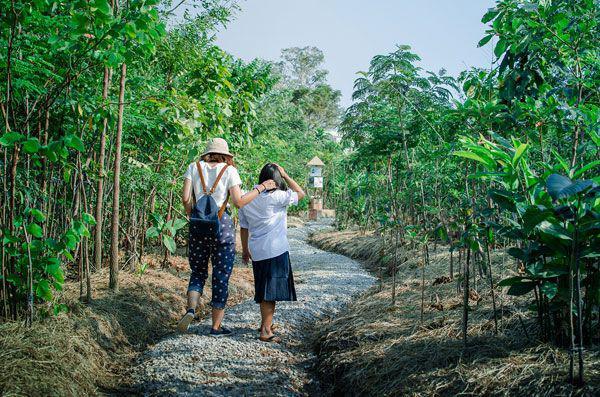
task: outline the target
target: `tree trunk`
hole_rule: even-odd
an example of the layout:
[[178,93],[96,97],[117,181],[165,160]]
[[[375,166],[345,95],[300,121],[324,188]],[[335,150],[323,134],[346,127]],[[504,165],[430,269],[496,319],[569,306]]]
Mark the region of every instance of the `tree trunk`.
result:
[[110,271],[109,280],[109,288],[114,291],[118,290],[119,254],[119,215],[120,173],[121,151],[123,117],[125,85],[127,65],[123,62],[121,70],[119,94],[118,115],[115,148],[114,171],[112,221],[111,227],[112,231]]
[[466,261],[464,269],[464,281],[463,308],[463,319],[462,323],[463,339],[463,347],[466,351],[467,345],[467,340],[468,320],[469,298],[469,291],[470,255],[470,248],[467,248]]
[[[94,239],[94,266],[96,270],[102,269],[102,242],[103,220],[104,176],[105,171],[104,167],[106,151],[106,141],[108,126],[108,119],[106,116],[103,121],[103,128],[101,133],[98,163],[97,201],[96,199],[95,217],[96,223]],[[111,72],[109,68],[105,67],[104,71],[103,90],[102,98],[105,104],[108,97],[108,92],[111,76]]]

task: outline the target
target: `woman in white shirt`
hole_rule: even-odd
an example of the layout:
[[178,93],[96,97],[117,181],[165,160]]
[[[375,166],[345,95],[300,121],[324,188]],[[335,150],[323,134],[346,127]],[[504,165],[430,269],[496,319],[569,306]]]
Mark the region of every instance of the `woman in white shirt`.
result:
[[263,192],[276,187],[273,180],[266,180],[252,192],[243,196],[240,188],[241,180],[226,141],[220,138],[216,138],[209,141],[200,161],[189,165],[184,175],[184,183],[182,195],[182,201],[189,217],[194,205],[206,192],[211,195],[220,211],[219,230],[216,235],[210,237],[189,231],[189,262],[192,271],[187,292],[187,311],[177,326],[181,332],[186,331],[194,318],[199,299],[208,275],[208,261],[211,260],[212,268],[212,319],[211,336],[225,336],[231,334],[230,330],[221,325],[228,296],[228,282],[232,271],[235,253],[235,229],[229,212],[224,210],[229,198],[237,208],[241,208],[259,196]]
[[[265,192],[260,192],[259,197],[254,200],[239,211],[239,217],[244,263],[252,259],[255,287],[255,301],[260,304],[261,318],[260,335],[259,340],[267,342],[276,342],[280,340],[273,334],[272,323],[276,301],[296,301],[296,293],[294,285],[292,269],[289,258],[289,244],[287,238],[287,206],[295,205],[306,195],[301,188],[285,171],[281,166],[270,162],[262,168],[259,178],[259,184],[263,183],[268,180],[275,180],[276,187]],[[258,192],[260,184],[253,189]],[[287,187],[285,182],[289,183],[290,191]]]

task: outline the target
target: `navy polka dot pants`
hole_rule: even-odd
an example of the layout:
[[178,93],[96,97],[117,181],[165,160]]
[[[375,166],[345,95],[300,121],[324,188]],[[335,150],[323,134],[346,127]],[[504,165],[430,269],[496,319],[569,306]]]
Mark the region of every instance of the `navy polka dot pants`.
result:
[[228,283],[233,267],[235,252],[235,231],[231,217],[226,213],[224,213],[220,223],[220,232],[217,237],[204,235],[197,233],[190,232],[189,239],[189,262],[192,271],[189,282],[188,291],[196,291],[202,294],[205,283],[208,277],[208,263],[210,258],[212,265],[212,294],[211,307],[221,309],[225,307],[228,296]]

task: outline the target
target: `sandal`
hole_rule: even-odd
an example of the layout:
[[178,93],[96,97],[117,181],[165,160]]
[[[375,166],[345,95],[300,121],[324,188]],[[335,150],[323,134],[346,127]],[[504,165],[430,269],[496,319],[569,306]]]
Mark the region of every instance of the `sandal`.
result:
[[281,342],[281,338],[275,335],[273,335],[269,337],[264,337],[260,336],[259,339],[260,341],[270,343],[279,343]]

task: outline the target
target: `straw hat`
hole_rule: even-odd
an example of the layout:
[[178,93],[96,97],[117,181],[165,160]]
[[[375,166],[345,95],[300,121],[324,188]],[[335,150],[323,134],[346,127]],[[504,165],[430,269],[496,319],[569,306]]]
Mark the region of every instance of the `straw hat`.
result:
[[233,154],[230,153],[227,142],[221,138],[213,138],[209,139],[205,150],[201,156],[212,153],[217,154],[221,154],[231,156],[233,157]]

